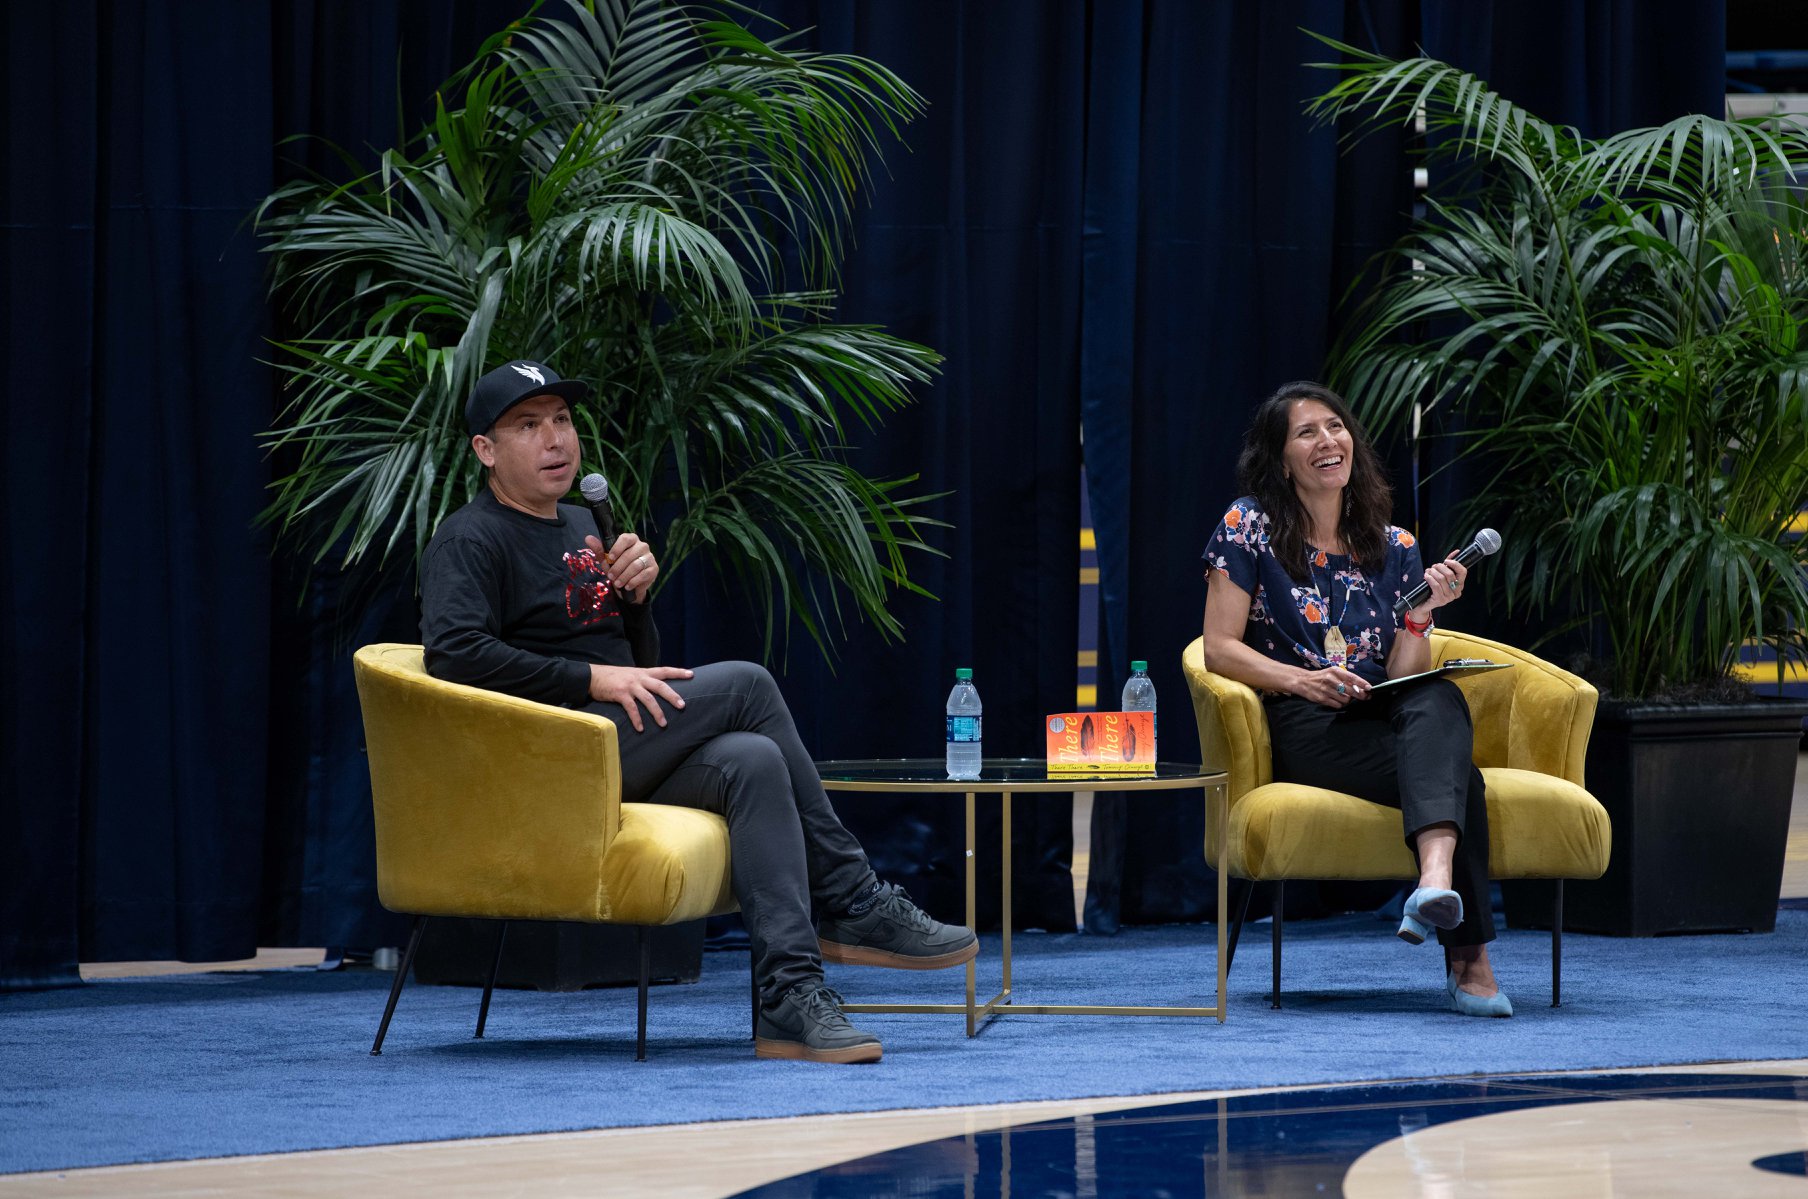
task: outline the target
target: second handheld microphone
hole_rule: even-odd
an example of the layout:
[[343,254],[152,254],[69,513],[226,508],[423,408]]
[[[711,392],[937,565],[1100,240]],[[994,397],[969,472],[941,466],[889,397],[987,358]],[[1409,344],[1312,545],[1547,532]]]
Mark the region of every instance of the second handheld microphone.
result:
[[[1491,555],[1500,549],[1501,539],[1498,533],[1490,528],[1483,528],[1476,533],[1471,543],[1458,552],[1455,559],[1467,568],[1484,556]],[[1394,605],[1394,614],[1397,619],[1410,609],[1425,601],[1431,594],[1430,584],[1422,581],[1417,587],[1397,600]]]

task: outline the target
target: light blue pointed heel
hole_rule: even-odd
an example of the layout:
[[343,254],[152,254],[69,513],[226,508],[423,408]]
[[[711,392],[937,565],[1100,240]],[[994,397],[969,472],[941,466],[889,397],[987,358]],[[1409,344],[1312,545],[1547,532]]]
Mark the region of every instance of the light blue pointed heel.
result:
[[1484,997],[1460,990],[1453,971],[1447,974],[1447,991],[1452,1010],[1465,1016],[1505,1018],[1513,1016],[1513,1007],[1503,991],[1497,990],[1496,995]]
[[1421,887],[1414,890],[1405,903],[1402,920],[1397,935],[1403,940],[1415,945],[1421,944],[1431,936],[1433,929],[1452,929],[1463,922],[1463,907],[1460,895],[1451,890]]

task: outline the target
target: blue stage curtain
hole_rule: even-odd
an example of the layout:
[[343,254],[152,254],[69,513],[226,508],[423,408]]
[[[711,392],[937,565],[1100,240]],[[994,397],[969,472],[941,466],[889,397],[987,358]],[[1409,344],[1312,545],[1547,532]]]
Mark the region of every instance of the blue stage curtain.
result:
[[[0,988],[64,985],[75,981],[80,925],[80,801],[85,740],[81,716],[88,664],[83,638],[90,577],[100,570],[91,560],[86,537],[95,513],[89,471],[96,413],[91,303],[58,305],[50,297],[71,293],[84,300],[94,271],[98,186],[91,134],[97,110],[92,59],[98,36],[93,6],[73,6],[58,17],[48,7],[9,8],[0,16],[10,129],[4,148],[5,186],[0,188],[0,266],[5,272],[4,344],[8,349],[8,469],[0,473],[0,496],[4,496],[4,616],[0,634],[6,677],[0,688]],[[63,72],[45,73],[32,66],[49,60],[67,65]],[[39,126],[27,132],[17,113],[33,110]]]
[[[1331,57],[1301,26],[1356,44],[1370,44],[1381,17],[1391,46],[1405,23],[1400,7],[1306,0],[1282,5],[1144,4],[1138,28],[1125,13],[1101,5],[1094,14],[1082,382],[1087,472],[1099,550],[1102,609],[1100,703],[1113,708],[1132,658],[1147,659],[1163,708],[1161,756],[1196,762],[1198,751],[1178,651],[1199,633],[1204,592],[1200,552],[1213,524],[1236,495],[1235,463],[1247,411],[1281,381],[1318,376],[1339,297],[1368,258],[1397,235],[1410,204],[1410,177],[1398,138],[1382,137],[1340,156],[1334,128],[1314,129],[1300,111],[1303,98],[1328,85],[1330,74],[1302,65]],[[1126,922],[1201,918],[1212,913],[1211,872],[1202,859],[1203,811],[1193,796],[1135,799],[1105,796],[1095,803],[1086,926],[1105,933]]]
[[[272,562],[270,735],[260,909],[260,944],[360,948],[402,944],[408,920],[383,910],[377,902],[373,822],[361,719],[351,666],[351,652],[358,644],[419,641],[419,617],[412,566],[346,576],[300,559],[280,544]],[[523,14],[524,0],[399,0],[346,4],[330,0],[280,0],[273,4],[272,139],[296,139],[269,146],[277,184],[313,174],[342,180],[348,172],[335,146],[374,168],[378,151],[395,145],[428,118],[436,89],[490,36]],[[279,336],[293,333],[272,313]]]
[[0,845],[0,884],[8,936],[24,940],[0,967],[7,985],[71,980],[78,940],[81,956],[230,957],[255,947],[264,754],[268,594],[267,541],[250,528],[265,476],[250,440],[268,417],[269,379],[255,361],[264,327],[259,265],[242,222],[270,184],[269,155],[233,151],[269,141],[267,58],[269,14],[257,5],[72,5],[8,7],[7,223],[9,383],[8,562],[7,800],[22,833]]
[[[4,238],[11,450],[6,475],[5,794],[0,796],[0,988],[70,983],[79,959],[243,956],[259,943],[376,945],[399,935],[373,901],[368,789],[347,652],[357,641],[414,636],[413,579],[313,581],[252,524],[274,469],[254,447],[281,402],[263,339],[279,332],[246,216],[273,186],[307,168],[339,170],[321,147],[279,140],[308,132],[365,154],[417,126],[435,87],[526,0],[72,3],[4,9],[8,110]],[[1598,129],[1719,104],[1721,5],[1668,2],[1202,4],[770,0],[761,7],[820,47],[868,54],[897,70],[932,103],[879,175],[845,272],[844,318],[879,323],[948,355],[942,378],[855,452],[875,474],[919,473],[948,529],[919,575],[939,600],[901,599],[907,642],[889,647],[858,626],[832,668],[798,637],[776,673],[818,755],[934,755],[952,669],[971,664],[989,708],[989,752],[1038,753],[1040,715],[1072,704],[1080,426],[1084,429],[1105,589],[1102,694],[1113,696],[1132,656],[1149,658],[1166,707],[1167,757],[1193,748],[1176,651],[1197,632],[1203,594],[1197,553],[1230,491],[1235,442],[1250,405],[1283,379],[1317,373],[1342,285],[1397,228],[1405,175],[1385,144],[1347,159],[1297,109],[1327,78],[1298,64],[1326,56],[1298,25],[1401,53],[1419,40],[1552,115]],[[1100,804],[1095,906],[1101,923],[1204,915],[1196,803]],[[959,831],[954,805],[851,799],[842,806],[881,868],[945,914],[958,909]],[[1068,928],[1066,802],[1019,803],[1016,857],[1019,923]],[[699,567],[667,594],[674,660],[758,654],[732,590]]]
[[[520,14],[522,4],[144,3],[74,3],[7,6],[0,18],[7,64],[6,219],[0,223],[9,354],[4,725],[5,785],[0,800],[0,989],[74,983],[78,960],[239,958],[306,926],[286,913],[338,905],[341,926],[380,917],[368,893],[368,783],[363,781],[356,708],[325,683],[349,672],[343,661],[296,667],[327,642],[318,598],[297,613],[300,570],[273,596],[270,537],[254,526],[271,470],[254,444],[278,404],[274,374],[260,363],[272,325],[249,214],[275,184],[325,153],[277,141],[300,131],[326,134],[355,148],[394,141],[397,60],[421,100],[491,32]],[[296,750],[296,711],[313,712],[333,731]],[[334,845],[316,830],[359,820],[367,827],[362,845]],[[317,769],[307,789],[269,766],[312,756]],[[296,839],[295,802],[328,811]]]

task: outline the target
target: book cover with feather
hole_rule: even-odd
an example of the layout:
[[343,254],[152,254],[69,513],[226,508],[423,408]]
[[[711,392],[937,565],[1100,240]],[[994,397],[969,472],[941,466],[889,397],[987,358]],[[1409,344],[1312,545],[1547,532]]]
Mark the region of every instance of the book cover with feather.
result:
[[1149,712],[1087,712],[1051,714],[1046,719],[1046,759],[1049,772],[1147,774],[1155,771],[1154,714]]

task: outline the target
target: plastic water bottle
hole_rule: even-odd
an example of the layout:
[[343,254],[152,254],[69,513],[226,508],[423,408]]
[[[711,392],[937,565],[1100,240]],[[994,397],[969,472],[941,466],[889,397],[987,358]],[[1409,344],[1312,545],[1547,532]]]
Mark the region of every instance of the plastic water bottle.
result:
[[946,705],[946,765],[949,778],[956,780],[973,780],[980,778],[982,758],[982,705],[969,668],[959,668]]
[[1152,732],[1155,736],[1155,742],[1151,749],[1151,756],[1158,760],[1158,727],[1157,702],[1155,689],[1147,674],[1147,661],[1136,660],[1131,663],[1132,674],[1125,684],[1121,699],[1121,710],[1125,712],[1148,711],[1152,716]]

